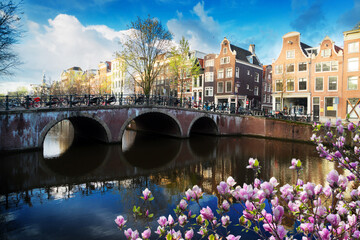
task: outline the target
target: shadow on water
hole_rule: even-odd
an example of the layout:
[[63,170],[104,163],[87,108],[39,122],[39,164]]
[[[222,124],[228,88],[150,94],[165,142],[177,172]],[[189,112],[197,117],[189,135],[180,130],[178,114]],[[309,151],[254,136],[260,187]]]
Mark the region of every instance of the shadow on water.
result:
[[182,141],[178,139],[172,138],[165,138],[161,136],[154,136],[147,134],[136,134],[135,139],[131,146],[127,147],[123,153],[124,157],[128,163],[132,166],[137,167],[143,169],[152,169],[161,167],[165,165],[170,162],[174,161],[178,155],[181,149]]

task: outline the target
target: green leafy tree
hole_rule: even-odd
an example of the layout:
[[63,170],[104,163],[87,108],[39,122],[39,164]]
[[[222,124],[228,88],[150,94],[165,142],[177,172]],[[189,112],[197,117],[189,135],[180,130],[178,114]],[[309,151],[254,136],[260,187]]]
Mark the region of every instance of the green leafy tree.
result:
[[158,20],[149,16],[145,19],[141,19],[140,17],[135,21],[130,23],[129,29],[131,29],[130,35],[123,44],[123,48],[121,55],[124,59],[126,64],[128,73],[134,81],[136,85],[138,85],[146,96],[150,96],[154,82],[164,66],[160,64],[160,63],[168,49],[172,35]]
[[172,48],[171,53],[171,57],[169,63],[170,72],[173,77],[173,85],[179,88],[180,92],[180,96],[181,102],[183,97],[183,93],[185,89],[185,85],[191,83],[191,78],[193,77],[197,78],[199,74],[200,70],[200,66],[196,57],[194,56],[190,57],[190,49],[188,41],[183,36],[180,41],[179,46]]
[[13,74],[13,70],[20,62],[17,54],[14,52],[13,45],[17,43],[20,37],[22,32],[20,29],[20,17],[23,13],[19,11],[19,3],[15,3],[10,0],[0,1],[0,75],[9,75]]

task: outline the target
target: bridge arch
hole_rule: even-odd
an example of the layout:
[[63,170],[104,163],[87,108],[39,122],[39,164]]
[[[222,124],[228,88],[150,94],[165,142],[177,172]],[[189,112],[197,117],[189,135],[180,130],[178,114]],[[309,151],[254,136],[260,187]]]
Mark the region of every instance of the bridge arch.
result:
[[183,130],[181,124],[175,116],[164,110],[160,110],[144,109],[134,114],[127,119],[124,123],[120,130],[118,141],[120,142],[125,131],[129,124],[133,121],[135,122],[137,130],[146,131],[163,135],[178,137],[183,137]]
[[[80,133],[80,135],[86,136],[100,141],[108,143],[112,139],[111,132],[106,123],[96,116],[85,113],[73,112],[69,115],[59,115],[55,120],[49,121],[46,125],[42,130],[40,134],[39,144],[38,148],[42,148],[45,138],[50,129],[55,125],[60,122],[64,120],[69,120],[72,124],[74,128],[74,131]],[[88,130],[91,128],[91,131]]]
[[218,127],[216,123],[210,116],[206,115],[201,115],[203,116],[198,116],[192,120],[192,121],[189,126],[187,135],[190,136],[192,132],[193,133],[197,133],[211,135],[219,135],[219,131]]

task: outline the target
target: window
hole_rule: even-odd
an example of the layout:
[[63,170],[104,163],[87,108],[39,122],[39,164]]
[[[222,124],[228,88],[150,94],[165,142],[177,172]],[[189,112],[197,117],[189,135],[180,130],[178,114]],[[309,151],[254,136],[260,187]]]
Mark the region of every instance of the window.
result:
[[352,77],[348,77],[348,90],[357,90],[358,88],[358,77],[356,76],[350,76]]
[[226,71],[226,76],[227,78],[231,78],[232,76],[232,68],[227,68]]
[[259,73],[256,72],[255,75],[255,82],[259,82]]
[[337,89],[337,76],[330,76],[328,80],[328,90],[331,91],[336,91]]
[[333,97],[325,97],[325,116],[334,117],[336,117],[336,109],[337,111],[335,104],[335,98]]
[[286,83],[286,91],[289,92],[293,92],[295,90],[294,85],[294,80],[292,79],[288,79]]
[[199,87],[202,87],[203,83],[202,85],[203,79],[201,74],[199,77]]
[[329,62],[324,62],[316,63],[315,68],[315,72],[323,72],[334,71],[338,71],[338,62],[336,61],[333,61]]
[[305,78],[299,78],[298,80],[299,88],[298,86],[299,90],[299,91],[303,91],[307,90],[307,79]]
[[239,67],[236,67],[236,78],[239,78]]
[[231,81],[227,81],[226,84],[226,92],[231,92],[232,90],[232,82]]
[[294,64],[293,63],[291,64],[287,64],[286,67],[286,72],[291,73],[289,72],[294,72]]
[[271,96],[269,95],[267,95],[267,102],[270,103],[271,103]]
[[352,53],[359,52],[359,42],[352,42],[354,43],[349,43],[348,46],[348,53]]
[[323,62],[322,65],[322,70],[323,72],[330,71],[330,62]]
[[210,67],[214,66],[214,59],[210,59],[212,60],[206,60],[205,65],[205,67]]
[[249,84],[247,84],[246,87],[247,90],[249,90]]
[[359,58],[349,58],[348,61],[348,71],[358,71],[359,69]]
[[275,90],[276,92],[280,92],[283,91],[283,85],[282,80],[276,80],[275,85]]
[[226,54],[227,52],[227,48],[225,46],[223,49],[223,54]]
[[266,94],[263,94],[263,103],[266,103]]
[[224,78],[224,70],[222,69],[221,68],[218,72],[218,79],[220,79]]
[[295,50],[289,50],[287,51],[286,52],[286,57],[287,59],[291,59],[295,58]]
[[267,83],[265,81],[264,86],[264,91],[266,91],[267,87]]
[[283,65],[276,65],[275,68],[275,74],[282,74],[283,72]]
[[224,83],[222,82],[218,82],[217,85],[217,93],[223,93],[224,91]]
[[213,87],[205,87],[205,96],[213,96]]
[[220,59],[220,64],[225,64],[230,63],[230,57],[228,56],[229,57],[224,57]]
[[208,72],[206,73],[205,74],[205,82],[213,82],[214,78],[214,73],[212,72]]
[[250,75],[250,70],[247,70],[247,75]]
[[315,82],[315,91],[323,91],[323,77],[316,77]]
[[258,96],[259,92],[258,88],[256,85],[254,88],[254,95],[257,96]]
[[321,56],[324,57],[330,57],[331,55],[331,49],[324,49],[322,50],[321,51]]
[[301,71],[307,71],[307,63],[306,62],[303,62],[299,63],[298,67],[299,71],[303,72]]

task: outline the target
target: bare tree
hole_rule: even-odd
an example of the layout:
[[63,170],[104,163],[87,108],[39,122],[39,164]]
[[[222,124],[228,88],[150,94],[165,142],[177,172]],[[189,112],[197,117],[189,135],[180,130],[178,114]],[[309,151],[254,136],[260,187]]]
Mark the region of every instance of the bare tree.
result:
[[139,18],[130,24],[129,28],[132,30],[129,36],[123,45],[123,49],[121,54],[124,59],[127,66],[127,71],[134,81],[143,91],[146,96],[150,95],[154,82],[164,66],[159,63],[169,49],[170,40],[172,39],[172,35],[158,20],[148,16],[147,20]]
[[23,12],[19,12],[19,3],[15,3],[11,0],[8,1],[1,1],[0,4],[0,75],[9,75],[13,74],[13,70],[20,62],[18,56],[13,49],[13,45],[18,42],[22,32],[20,29],[20,16]]

